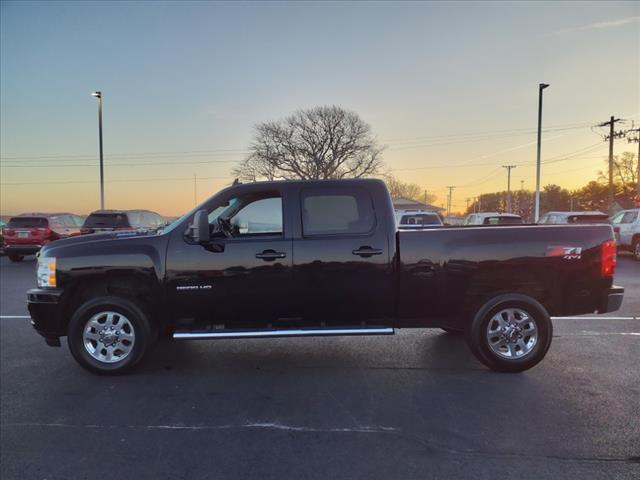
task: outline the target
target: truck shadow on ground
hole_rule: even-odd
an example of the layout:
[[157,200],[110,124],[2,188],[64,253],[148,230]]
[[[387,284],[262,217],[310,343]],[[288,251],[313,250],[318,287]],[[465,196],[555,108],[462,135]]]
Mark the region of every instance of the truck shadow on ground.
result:
[[467,347],[463,337],[451,335],[436,329],[404,331],[392,337],[333,337],[309,338],[220,340],[206,341],[181,341],[161,340],[138,368],[139,372],[149,373],[170,370],[196,374],[228,369],[253,371],[257,369],[302,369],[309,368],[380,369],[475,370],[484,368],[473,356]]

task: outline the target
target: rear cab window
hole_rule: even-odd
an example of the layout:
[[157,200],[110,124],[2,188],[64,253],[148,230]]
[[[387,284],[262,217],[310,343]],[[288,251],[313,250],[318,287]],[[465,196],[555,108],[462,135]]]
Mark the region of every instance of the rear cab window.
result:
[[123,213],[94,213],[89,215],[85,221],[83,227],[90,228],[122,228],[130,226],[127,216]]
[[9,223],[7,225],[8,228],[46,228],[49,226],[49,222],[47,218],[41,217],[15,217],[10,219]]
[[441,223],[439,217],[435,214],[429,214],[427,213],[425,214],[402,215],[400,222],[400,225],[440,225]]
[[301,191],[301,208],[303,237],[329,235],[361,235],[370,233],[374,230],[376,223],[376,218],[372,199],[367,189],[359,188],[319,187],[321,188],[306,188]]

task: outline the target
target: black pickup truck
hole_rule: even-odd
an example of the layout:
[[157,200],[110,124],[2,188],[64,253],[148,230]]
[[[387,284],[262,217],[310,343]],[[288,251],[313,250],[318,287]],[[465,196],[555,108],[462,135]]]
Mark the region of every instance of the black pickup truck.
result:
[[612,228],[607,225],[442,227],[415,231],[397,231],[392,204],[384,182],[375,180],[261,182],[235,185],[223,190],[157,233],[117,232],[64,239],[45,245],[38,256],[37,288],[28,291],[28,305],[33,325],[49,345],[60,346],[60,336],[67,336],[71,353],[81,365],[97,373],[121,372],[135,366],[158,338],[188,339],[391,334],[398,328],[442,328],[452,334],[463,334],[478,360],[496,371],[517,372],[531,368],[545,356],[553,337],[550,316],[616,311],[621,305],[624,289],[612,285],[617,255]]

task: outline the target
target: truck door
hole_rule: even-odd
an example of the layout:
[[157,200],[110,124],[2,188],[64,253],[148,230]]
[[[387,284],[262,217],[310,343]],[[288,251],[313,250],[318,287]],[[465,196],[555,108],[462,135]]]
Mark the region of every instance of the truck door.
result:
[[323,321],[336,321],[343,324],[355,324],[363,320],[388,318],[392,313],[394,280],[391,265],[388,230],[395,231],[395,225],[386,225],[383,216],[377,215],[370,191],[360,186],[337,186],[318,186],[302,187],[299,193],[298,205],[299,231],[293,241],[294,269],[295,308],[306,322]]
[[263,191],[250,188],[248,192],[235,194],[215,200],[208,208],[212,239],[208,245],[194,244],[184,232],[173,232],[167,255],[167,288],[174,311],[173,318],[192,318],[212,324],[224,324],[227,329],[235,326],[262,327],[279,318],[289,316],[290,310],[289,302],[292,277],[292,244],[283,212],[283,199],[280,190]]

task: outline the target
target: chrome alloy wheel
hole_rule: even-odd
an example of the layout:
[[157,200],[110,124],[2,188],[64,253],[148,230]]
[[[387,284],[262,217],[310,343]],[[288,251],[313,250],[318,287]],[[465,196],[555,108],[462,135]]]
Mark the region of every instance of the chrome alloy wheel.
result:
[[531,352],[537,343],[538,337],[538,332],[535,320],[524,310],[517,308],[509,308],[500,311],[493,316],[489,322],[487,328],[486,336],[489,346],[494,353],[501,357],[508,359],[514,359],[523,358]]
[[125,359],[132,351],[135,341],[135,332],[133,326],[127,317],[120,313],[109,311],[97,313],[90,318],[86,324],[83,333],[83,340],[84,346],[88,353],[95,359],[101,362],[108,363],[114,363]]

